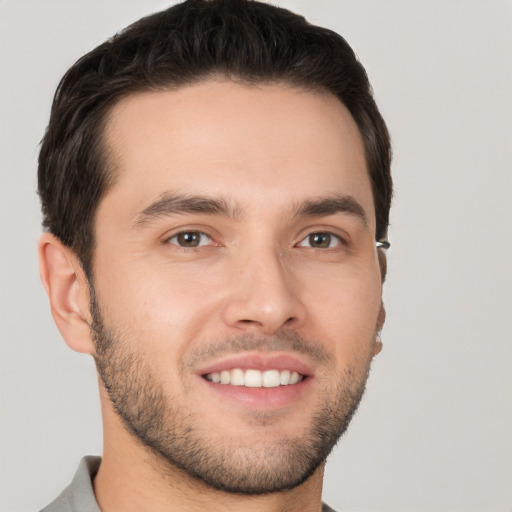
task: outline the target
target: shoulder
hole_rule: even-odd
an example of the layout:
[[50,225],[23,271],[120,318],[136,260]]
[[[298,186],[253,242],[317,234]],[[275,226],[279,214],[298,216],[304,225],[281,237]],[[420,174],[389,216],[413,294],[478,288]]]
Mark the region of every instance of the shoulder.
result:
[[101,458],[88,456],[82,459],[71,484],[52,502],[39,512],[101,512],[95,499],[92,482],[101,462]]
[[67,486],[64,490],[57,498],[39,512],[72,512],[72,495],[71,486]]

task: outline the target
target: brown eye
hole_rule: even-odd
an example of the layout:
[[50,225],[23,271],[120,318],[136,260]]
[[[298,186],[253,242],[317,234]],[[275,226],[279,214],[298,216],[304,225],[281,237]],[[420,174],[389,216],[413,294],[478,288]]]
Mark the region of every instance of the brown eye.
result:
[[185,248],[196,248],[202,246],[207,245],[212,242],[210,237],[204,233],[196,231],[191,231],[189,232],[182,232],[175,235],[168,240],[169,243]]
[[331,241],[331,235],[324,233],[316,233],[309,235],[309,243],[311,247],[322,248],[326,248],[330,247]]
[[317,249],[326,249],[333,248],[339,246],[342,242],[340,237],[331,233],[325,232],[315,232],[310,234],[299,243],[298,246],[303,247],[309,247]]

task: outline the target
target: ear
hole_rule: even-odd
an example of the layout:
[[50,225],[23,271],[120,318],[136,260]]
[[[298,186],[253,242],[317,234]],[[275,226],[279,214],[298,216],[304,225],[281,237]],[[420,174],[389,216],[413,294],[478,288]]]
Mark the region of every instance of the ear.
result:
[[377,321],[376,332],[375,337],[374,356],[381,352],[383,345],[381,341],[380,334],[386,319],[386,314],[384,305],[381,301],[381,306],[378,317]]
[[40,274],[41,280],[49,298],[52,315],[61,334],[69,347],[78,352],[94,354],[94,343],[91,336],[91,318],[89,308],[89,288],[87,279],[76,254],[69,248],[65,246],[53,235],[49,233],[44,233],[39,240],[38,249]]

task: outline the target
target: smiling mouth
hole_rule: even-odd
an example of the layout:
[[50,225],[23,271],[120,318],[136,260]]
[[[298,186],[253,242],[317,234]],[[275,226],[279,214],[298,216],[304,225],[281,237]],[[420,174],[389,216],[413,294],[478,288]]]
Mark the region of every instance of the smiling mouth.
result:
[[297,371],[272,369],[263,371],[252,369],[243,370],[239,368],[224,371],[208,373],[202,376],[207,380],[214,383],[235,386],[241,386],[253,388],[270,388],[282,386],[287,386],[296,384],[304,380],[305,376],[300,374]]

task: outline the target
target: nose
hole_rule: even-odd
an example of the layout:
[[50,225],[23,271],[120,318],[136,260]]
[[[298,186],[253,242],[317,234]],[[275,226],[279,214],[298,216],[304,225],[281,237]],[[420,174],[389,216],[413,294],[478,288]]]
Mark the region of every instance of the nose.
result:
[[240,330],[257,332],[268,335],[273,334],[283,328],[297,328],[303,324],[306,314],[306,310],[299,296],[300,286],[278,251],[270,250],[265,254],[257,253],[247,258],[237,266],[238,271],[232,273],[231,288],[223,313],[225,324]]

